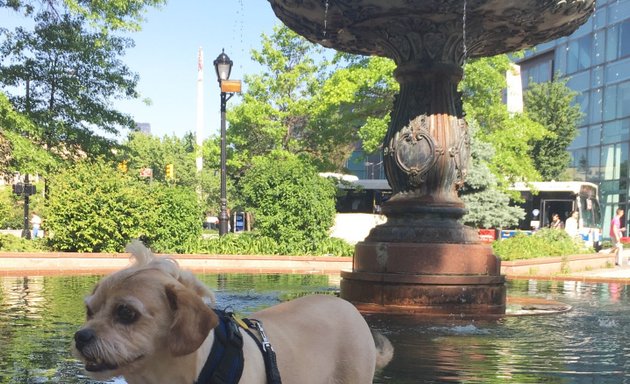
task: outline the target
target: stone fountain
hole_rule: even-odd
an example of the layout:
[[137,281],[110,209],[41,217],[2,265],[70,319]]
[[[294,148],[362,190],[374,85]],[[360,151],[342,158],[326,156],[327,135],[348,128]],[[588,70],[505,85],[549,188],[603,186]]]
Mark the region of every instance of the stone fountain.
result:
[[405,313],[429,315],[502,315],[505,311],[506,292],[499,261],[489,246],[481,244],[474,229],[462,225],[459,220],[467,211],[456,190],[464,183],[470,154],[469,135],[457,86],[463,75],[462,67],[467,59],[515,51],[570,34],[586,21],[594,9],[595,0],[268,0],[277,16],[290,28],[315,43],[350,53],[390,57],[397,65],[394,75],[400,85],[400,92],[395,101],[391,121],[383,145],[385,172],[394,195],[382,208],[388,222],[374,228],[365,240],[356,245],[352,271],[342,271],[341,295],[365,312]]

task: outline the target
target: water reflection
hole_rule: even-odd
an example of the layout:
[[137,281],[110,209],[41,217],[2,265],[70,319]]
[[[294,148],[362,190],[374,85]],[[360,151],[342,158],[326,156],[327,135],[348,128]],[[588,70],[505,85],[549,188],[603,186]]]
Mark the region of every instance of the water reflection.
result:
[[629,356],[630,309],[628,298],[628,287],[618,284],[594,284],[567,282],[516,281],[509,284],[508,291],[511,295],[532,295],[561,301],[574,306],[572,311],[558,315],[509,317],[496,321],[473,321],[461,323],[453,319],[440,322],[420,322],[410,319],[401,319],[395,322],[377,317],[369,320],[376,327],[385,330],[397,349],[395,359],[381,374],[375,382],[382,383],[616,383],[630,382],[628,374]]
[[[416,318],[368,316],[370,324],[387,335],[396,346],[395,360],[375,379],[376,383],[630,383],[629,369],[630,359],[630,296],[628,287],[617,283],[591,284],[580,282],[545,282],[526,280],[509,282],[508,289],[510,296],[538,297],[560,301],[574,306],[572,311],[558,315],[510,317],[492,321],[462,321],[455,319],[421,321]],[[84,319],[83,297],[89,293],[97,280],[97,276],[0,278],[0,383],[92,383],[82,374],[80,364],[68,353],[72,335]],[[339,286],[338,276],[310,275],[280,275],[212,274],[199,277],[215,291],[219,307],[229,307],[245,315],[278,302],[313,292],[333,293]]]

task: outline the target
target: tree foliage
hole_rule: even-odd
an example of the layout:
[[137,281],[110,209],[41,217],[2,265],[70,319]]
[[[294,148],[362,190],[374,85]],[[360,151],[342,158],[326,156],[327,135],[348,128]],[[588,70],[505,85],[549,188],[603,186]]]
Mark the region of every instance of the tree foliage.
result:
[[201,217],[194,190],[155,183],[149,185],[145,182],[127,176],[116,170],[111,163],[102,161],[83,161],[53,176],[50,181],[50,196],[46,206],[45,226],[49,233],[48,241],[53,249],[61,251],[96,252],[120,252],[131,239],[141,238],[157,252],[188,252],[193,249],[201,235]]
[[129,30],[136,31],[140,29],[140,22],[143,21],[143,16],[148,7],[159,7],[165,4],[167,0],[110,0],[104,1],[82,0],[0,0],[0,7],[5,7],[10,8],[25,15],[30,15],[36,13],[38,9],[43,7],[54,14],[61,14],[69,11],[76,15],[81,15],[103,31],[112,30]]
[[493,174],[497,176],[498,187],[503,189],[513,181],[533,181],[540,180],[540,175],[529,155],[534,140],[541,140],[546,137],[546,130],[542,125],[529,119],[526,115],[521,113],[511,114],[507,111],[507,107],[502,101],[503,90],[506,86],[505,72],[510,69],[510,60],[506,55],[477,59],[465,64],[465,77],[460,86],[463,92],[464,108],[468,124],[475,124],[478,128],[477,139],[491,144],[495,152],[488,165]]
[[195,154],[191,136],[188,135],[183,138],[172,136],[167,136],[159,137],[139,132],[135,132],[130,135],[128,140],[123,142],[124,148],[119,158],[125,160],[130,174],[137,175],[144,168],[150,168],[153,173],[153,180],[166,181],[166,164],[173,164],[174,168],[174,179],[168,181],[177,185],[193,187],[197,184],[196,173]]
[[519,220],[524,219],[525,211],[519,207],[510,206],[510,196],[498,188],[497,178],[490,170],[488,166],[494,154],[494,150],[491,145],[475,138],[478,131],[473,123],[470,128],[473,139],[471,146],[471,163],[464,187],[460,191],[460,195],[469,211],[463,218],[463,223],[478,228],[504,228],[518,225]]
[[49,168],[54,164],[54,160],[45,149],[31,141],[31,139],[36,131],[34,124],[25,116],[17,112],[4,94],[0,92],[0,178],[4,178],[7,182],[16,172],[36,174],[39,170]]
[[333,226],[335,211],[335,188],[330,180],[319,177],[314,167],[285,151],[274,151],[265,156],[258,156],[252,160],[252,167],[248,170],[240,181],[239,190],[246,205],[245,208],[253,211],[257,230],[264,236],[269,237],[280,243],[308,244],[315,248],[315,243],[328,237],[328,231]]
[[566,86],[568,79],[558,79],[550,82],[540,83],[535,83],[524,93],[524,101],[526,112],[531,119],[541,124],[547,129],[548,133],[543,140],[534,140],[530,152],[530,156],[533,160],[535,166],[545,181],[558,180],[568,167],[571,157],[567,149],[577,135],[577,128],[583,116],[579,105],[575,103],[576,92]]
[[300,140],[309,122],[309,108],[311,96],[316,90],[320,83],[317,75],[321,72],[322,66],[312,58],[322,50],[285,27],[275,27],[272,36],[262,35],[262,49],[252,51],[252,58],[263,67],[262,73],[245,77],[247,89],[243,96],[243,102],[230,112],[228,117],[230,121],[229,137],[234,148],[234,157],[240,165],[245,165],[251,157],[264,154],[272,150],[286,150],[295,153],[300,152],[305,146]]
[[[393,77],[395,66],[393,61],[387,58],[354,56],[346,54],[338,54],[335,62],[346,63],[344,67],[337,68],[324,82],[320,92],[314,95],[313,109],[319,140],[324,143],[335,142],[333,138],[337,138],[337,142],[351,146],[356,140],[361,140],[363,148],[366,153],[373,153],[382,148],[382,144],[390,121],[390,112],[393,106],[394,96],[400,87]],[[339,155],[347,157],[348,152],[346,147],[342,147],[343,151]],[[334,151],[334,146],[328,152]]]
[[246,168],[250,158],[274,150],[283,150],[309,157],[322,170],[341,170],[359,140],[363,139],[369,152],[380,148],[388,122],[394,94],[398,87],[392,76],[394,65],[391,60],[377,57],[369,58],[340,54],[331,62],[326,59],[327,53],[285,27],[277,27],[271,36],[263,36],[262,49],[253,51],[253,57],[263,68],[260,74],[246,76],[247,91],[243,94],[243,102],[229,112],[230,129],[228,135],[234,149],[231,163],[238,169]]
[[[220,192],[219,157],[220,150],[216,138],[208,138],[203,145],[203,165],[200,174],[196,168],[196,156],[194,138],[190,133],[181,138],[171,136],[157,137],[134,131],[123,144],[121,150],[117,154],[117,161],[126,165],[128,175],[138,176],[141,169],[148,168],[153,171],[153,180],[198,190],[203,211],[218,214]],[[165,170],[167,164],[173,164],[174,170],[174,179],[166,179]],[[233,188],[231,180],[228,180],[229,203],[232,203]]]
[[0,68],[0,84],[12,92],[10,98],[17,110],[29,117],[35,129],[30,139],[40,146],[44,146],[60,158],[82,157],[86,154],[108,154],[121,130],[135,128],[131,117],[117,111],[110,106],[113,99],[138,97],[136,91],[137,75],[131,72],[120,58],[132,44],[131,40],[115,37],[101,32],[91,32],[86,29],[84,20],[67,14],[59,15],[43,12],[35,17],[35,27],[33,31],[20,26],[14,31],[5,31],[0,50],[5,59]]

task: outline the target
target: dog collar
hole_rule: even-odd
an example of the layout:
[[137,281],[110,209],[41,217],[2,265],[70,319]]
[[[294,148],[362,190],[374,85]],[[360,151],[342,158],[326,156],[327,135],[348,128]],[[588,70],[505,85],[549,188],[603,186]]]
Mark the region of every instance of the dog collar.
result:
[[243,353],[243,338],[238,326],[235,321],[232,313],[217,309],[213,309],[219,319],[219,323],[214,330],[214,341],[209,355],[195,384],[236,384],[240,379],[242,374],[244,362]]

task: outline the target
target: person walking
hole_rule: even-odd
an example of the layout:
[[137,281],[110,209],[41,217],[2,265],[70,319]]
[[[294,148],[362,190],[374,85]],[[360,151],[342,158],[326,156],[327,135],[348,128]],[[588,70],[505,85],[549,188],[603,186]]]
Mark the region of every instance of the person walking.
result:
[[30,222],[32,227],[33,233],[33,239],[39,238],[38,237],[39,231],[42,221],[41,217],[36,214],[38,213],[34,212],[33,211],[32,216]]
[[616,213],[611,222],[610,229],[610,234],[612,242],[615,244],[615,248],[612,250],[617,252],[616,259],[616,264],[620,266],[627,266],[627,259],[623,256],[623,247],[621,241],[622,236],[622,232],[625,231],[625,227],[621,227],[621,218],[624,214],[624,210],[620,208],[616,209]]

